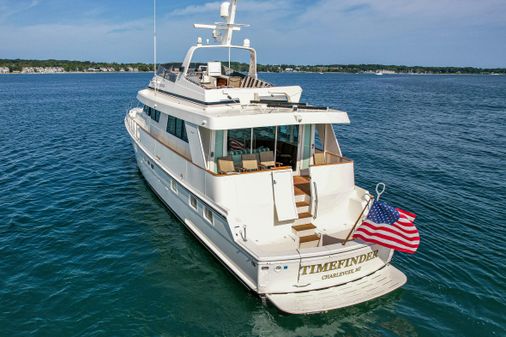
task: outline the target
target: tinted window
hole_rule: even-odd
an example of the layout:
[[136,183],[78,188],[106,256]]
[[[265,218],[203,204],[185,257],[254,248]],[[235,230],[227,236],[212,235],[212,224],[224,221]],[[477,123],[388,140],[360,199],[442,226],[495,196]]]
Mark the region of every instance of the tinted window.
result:
[[233,155],[238,154],[250,153],[251,139],[251,129],[249,128],[247,129],[238,129],[228,130],[228,135],[227,144],[228,152]]
[[186,131],[185,123],[183,121],[182,126],[182,137],[181,139],[186,142],[188,142],[188,139]]
[[148,106],[144,105],[143,111],[149,116],[151,115],[151,108]]
[[174,135],[175,134],[176,122],[176,118],[172,116],[168,116],[168,118],[166,130],[169,133]]
[[184,122],[182,120],[178,119],[176,119],[176,129],[175,136],[181,139],[182,139],[182,135],[184,124]]
[[186,132],[185,123],[183,120],[176,118],[172,116],[168,116],[166,131],[170,134],[186,142],[188,142],[188,140]]

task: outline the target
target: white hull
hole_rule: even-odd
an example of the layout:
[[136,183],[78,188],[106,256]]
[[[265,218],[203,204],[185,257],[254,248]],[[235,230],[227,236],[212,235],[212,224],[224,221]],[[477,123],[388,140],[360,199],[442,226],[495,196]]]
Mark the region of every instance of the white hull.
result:
[[[126,119],[127,129],[132,139],[138,167],[151,188],[163,202],[205,246],[216,257],[248,288],[261,296],[266,296],[279,310],[290,313],[315,313],[340,308],[369,300],[394,290],[406,283],[406,276],[389,264],[394,251],[375,245],[358,244],[352,241],[344,246],[338,245],[328,246],[327,250],[314,251],[310,249],[308,253],[295,256],[257,256],[247,249],[232,231],[226,216],[218,214],[219,210],[199,198],[197,210],[193,209],[188,202],[191,192],[183,181],[170,173],[170,167],[166,166],[157,156],[149,153],[140,141],[143,137],[135,137]],[[203,215],[203,205],[212,206],[215,213],[212,226]],[[176,193],[171,185],[171,180],[177,181]],[[145,132],[141,129],[135,132]],[[150,137],[146,132],[145,137]]]
[[[125,119],[125,125],[132,140],[138,166],[150,187],[164,203],[209,250],[249,289],[268,299],[280,310],[291,313],[316,313],[360,303],[385,294],[403,285],[407,277],[389,264],[393,254],[391,249],[350,239],[351,234],[370,209],[373,196],[367,191],[355,185],[354,161],[343,156],[333,126],[350,122],[347,112],[325,107],[317,107],[300,101],[303,89],[298,86],[276,86],[258,78],[255,50],[246,38],[241,46],[232,44],[232,33],[245,25],[235,24],[237,0],[221,4],[220,15],[226,22],[211,24],[195,24],[196,28],[212,29],[214,37],[219,44],[203,44],[201,38],[190,48],[181,64],[161,65],[146,88],[139,91],[137,97],[143,108],[130,109]],[[238,52],[250,54],[248,72],[234,70],[218,61],[195,62],[194,53],[208,53],[214,50],[230,52],[232,48]]]
[[[136,155],[137,164],[143,176],[151,188],[168,209],[176,215],[179,219],[205,247],[227,267],[240,281],[251,289],[255,290],[254,278],[256,273],[255,269],[251,267],[250,258],[245,254],[237,250],[237,247],[231,239],[231,235],[227,229],[226,219],[218,217],[214,217],[214,227],[202,217],[202,208],[199,203],[197,211],[191,208],[186,201],[189,197],[189,192],[179,184],[176,193],[171,189],[170,182],[170,176],[137,144],[134,139],[133,143]],[[153,168],[149,165],[153,163]]]

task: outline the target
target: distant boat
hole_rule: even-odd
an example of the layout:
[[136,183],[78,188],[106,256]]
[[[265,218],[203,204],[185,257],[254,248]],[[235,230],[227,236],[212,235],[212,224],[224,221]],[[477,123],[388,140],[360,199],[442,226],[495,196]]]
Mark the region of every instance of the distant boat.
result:
[[319,72],[320,76],[321,75],[325,74],[323,72]]
[[379,71],[374,74],[378,76],[382,76],[385,74],[381,71]]

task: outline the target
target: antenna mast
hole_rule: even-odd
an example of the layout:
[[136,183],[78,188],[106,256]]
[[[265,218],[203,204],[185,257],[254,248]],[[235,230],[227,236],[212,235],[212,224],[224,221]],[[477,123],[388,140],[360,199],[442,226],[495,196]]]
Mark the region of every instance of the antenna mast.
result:
[[157,54],[157,45],[156,26],[156,0],[153,0],[153,71],[155,76],[156,76]]
[[235,19],[237,6],[237,0],[232,0],[229,2],[227,1],[221,4],[220,9],[220,15],[226,22],[217,22],[213,24],[194,24],[194,28],[198,28],[211,29],[213,38],[221,45],[227,46],[231,46],[232,42],[232,36],[234,31],[239,31],[242,27],[246,27],[249,25],[235,23]]

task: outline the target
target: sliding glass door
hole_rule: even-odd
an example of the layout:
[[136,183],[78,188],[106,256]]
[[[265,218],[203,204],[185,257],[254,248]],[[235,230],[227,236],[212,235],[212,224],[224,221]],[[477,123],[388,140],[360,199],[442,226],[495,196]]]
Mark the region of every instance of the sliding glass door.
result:
[[290,125],[288,126],[251,128],[228,130],[226,139],[227,149],[227,155],[231,157],[235,162],[240,163],[242,154],[258,154],[262,152],[273,152],[275,160],[285,166],[291,166],[294,171],[297,167],[299,136],[299,125]]
[[296,170],[299,136],[299,125],[290,125],[288,126],[280,126],[278,127],[276,147],[276,161],[281,163],[285,166],[291,166],[293,170]]

